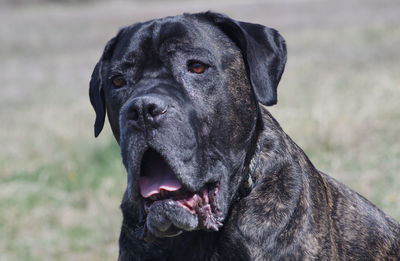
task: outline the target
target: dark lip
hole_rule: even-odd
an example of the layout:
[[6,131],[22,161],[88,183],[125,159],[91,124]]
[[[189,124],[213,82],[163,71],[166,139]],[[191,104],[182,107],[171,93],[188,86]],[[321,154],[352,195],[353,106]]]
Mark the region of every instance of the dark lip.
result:
[[167,202],[172,200],[181,207],[185,209],[190,213],[198,216],[201,221],[199,226],[206,230],[211,231],[218,231],[222,224],[222,214],[219,208],[217,201],[217,196],[218,192],[219,182],[215,183],[209,183],[204,186],[200,191],[196,192],[189,192],[182,189],[175,191],[171,193],[166,192],[161,195],[158,195],[153,198],[145,198],[143,202],[143,207],[146,214],[148,214],[153,203],[160,201],[164,201]]
[[[187,191],[186,189],[182,188],[176,191],[171,191],[161,190],[161,192],[157,194],[155,194],[147,198],[143,198],[144,200],[144,208],[146,212],[147,214],[148,212],[150,207],[153,203],[157,201],[172,200],[176,202],[181,201],[182,201],[186,198],[188,198],[192,197],[192,196],[197,193]],[[191,212],[193,213],[192,209]]]

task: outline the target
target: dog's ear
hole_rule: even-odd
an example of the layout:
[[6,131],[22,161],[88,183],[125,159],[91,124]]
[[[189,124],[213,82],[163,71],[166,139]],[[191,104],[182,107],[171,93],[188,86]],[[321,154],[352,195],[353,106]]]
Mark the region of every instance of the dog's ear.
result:
[[257,24],[236,21],[222,14],[210,12],[200,14],[217,26],[234,41],[241,50],[244,59],[246,63],[247,71],[250,80],[255,94],[259,102],[265,105],[273,105],[277,103],[277,87],[282,75],[286,63],[287,55],[285,40],[275,29],[270,28]]
[[104,93],[102,89],[102,81],[101,72],[102,64],[101,59],[96,65],[91,76],[89,92],[90,101],[96,113],[96,117],[94,127],[94,134],[96,138],[99,135],[103,127],[105,119],[106,112],[105,105]]
[[92,74],[90,82],[89,93],[90,101],[96,113],[96,117],[94,127],[94,134],[96,138],[100,133],[103,128],[106,114],[106,108],[104,95],[103,84],[103,75],[102,77],[103,67],[104,63],[108,60],[111,59],[113,51],[115,47],[119,37],[122,33],[123,29],[118,32],[118,34],[110,40],[109,40],[98,63],[96,64]]

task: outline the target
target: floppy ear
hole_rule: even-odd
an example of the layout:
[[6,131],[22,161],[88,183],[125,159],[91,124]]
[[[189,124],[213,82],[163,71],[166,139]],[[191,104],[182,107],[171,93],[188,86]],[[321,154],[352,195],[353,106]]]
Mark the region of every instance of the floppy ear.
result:
[[206,19],[210,21],[220,28],[224,33],[234,41],[241,50],[245,61],[248,75],[255,94],[259,102],[265,105],[273,105],[277,103],[277,87],[285,67],[287,56],[285,41],[281,35],[274,29],[257,24],[236,21],[222,14],[207,12],[202,14]]
[[108,42],[99,61],[96,65],[91,76],[89,92],[90,101],[96,113],[96,118],[94,126],[94,134],[96,138],[99,135],[104,125],[106,110],[104,94],[103,87],[103,79],[102,75],[103,67],[104,62],[108,60],[112,57],[112,53],[115,47],[118,38],[121,34],[122,30],[120,30],[119,33]]
[[90,82],[90,86],[89,91],[90,101],[96,113],[96,117],[94,127],[94,134],[96,138],[99,135],[103,127],[106,113],[105,108],[105,103],[104,94],[102,86],[102,80],[101,73],[102,63],[100,60],[96,65],[92,74]]

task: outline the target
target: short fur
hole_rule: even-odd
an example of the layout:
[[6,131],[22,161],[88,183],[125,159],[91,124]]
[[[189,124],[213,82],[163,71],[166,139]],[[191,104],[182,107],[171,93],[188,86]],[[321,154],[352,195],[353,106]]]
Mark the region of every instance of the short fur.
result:
[[[119,261],[134,260],[400,260],[400,225],[360,195],[315,168],[304,153],[283,131],[264,106],[277,103],[277,87],[286,63],[286,45],[281,35],[275,30],[261,25],[239,22],[217,13],[208,12],[158,19],[125,27],[108,43],[100,60],[94,70],[90,84],[90,99],[96,112],[95,137],[100,133],[107,113],[115,137],[121,148],[122,159],[128,174],[127,187],[121,206],[123,217],[120,239]],[[147,214],[144,208],[145,199],[140,196],[138,185],[142,156],[150,149],[156,151],[165,159],[184,188],[192,193],[197,193],[211,184],[218,187],[211,214],[207,218],[215,223],[208,227],[199,211],[193,214],[181,207],[172,199],[154,201]],[[202,61],[210,66],[202,75],[188,72],[187,67],[190,60]],[[126,85],[120,88],[113,87],[111,81],[116,75],[125,77]]]

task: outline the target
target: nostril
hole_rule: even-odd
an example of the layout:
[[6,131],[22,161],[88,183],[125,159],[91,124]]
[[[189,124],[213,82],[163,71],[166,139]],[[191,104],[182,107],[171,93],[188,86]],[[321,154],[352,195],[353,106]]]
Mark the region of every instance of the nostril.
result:
[[127,118],[134,121],[137,121],[139,117],[139,114],[137,109],[131,109],[127,114]]
[[168,106],[167,105],[163,107],[159,106],[158,106],[155,104],[150,104],[148,107],[148,112],[150,116],[154,118],[155,117],[159,115],[160,115],[164,114],[167,110]]
[[157,116],[157,109],[155,104],[150,104],[148,107],[148,113],[153,117]]

